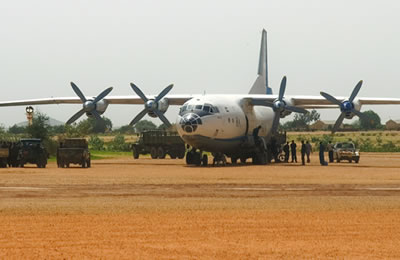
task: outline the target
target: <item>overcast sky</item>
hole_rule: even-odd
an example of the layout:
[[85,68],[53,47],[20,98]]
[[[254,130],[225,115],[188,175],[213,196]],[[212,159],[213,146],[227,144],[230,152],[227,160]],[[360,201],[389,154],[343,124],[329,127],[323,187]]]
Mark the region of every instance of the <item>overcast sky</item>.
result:
[[[287,94],[318,95],[321,90],[340,96],[349,96],[354,86],[361,79],[365,80],[359,96],[368,97],[400,97],[400,86],[398,78],[400,67],[400,2],[393,0],[369,1],[353,0],[317,1],[246,1],[220,0],[184,1],[170,0],[166,1],[78,0],[63,1],[43,0],[19,0],[13,1],[2,1],[0,5],[0,30],[1,34],[0,63],[1,101],[59,96],[76,96],[69,85],[70,81],[75,82],[86,95],[97,95],[108,86],[115,86],[111,95],[133,95],[129,83],[134,82],[147,94],[157,94],[171,82],[175,85],[170,94],[223,93],[247,93],[256,78],[261,32],[264,27],[268,32],[268,49],[270,85],[277,94],[282,75],[288,76]],[[114,105],[109,107],[105,114],[118,126],[128,124],[143,106]],[[35,108],[63,122],[82,107],[78,105],[50,105]],[[9,126],[25,120],[24,107],[0,108],[0,123]],[[364,106],[362,110],[372,109],[378,112],[384,122],[390,118],[400,119],[400,106]],[[339,111],[322,112],[323,119],[336,119]],[[175,121],[176,109],[169,109],[166,115],[171,121]]]

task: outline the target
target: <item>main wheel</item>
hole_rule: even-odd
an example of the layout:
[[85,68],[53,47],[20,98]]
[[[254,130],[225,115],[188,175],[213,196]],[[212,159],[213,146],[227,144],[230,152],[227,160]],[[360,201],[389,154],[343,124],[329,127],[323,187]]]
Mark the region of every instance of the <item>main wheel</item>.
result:
[[138,159],[139,157],[139,153],[136,147],[134,146],[132,147],[133,153],[133,155],[134,159]]
[[156,147],[151,147],[150,154],[152,159],[157,159],[158,155],[157,157],[157,151]]
[[208,157],[205,153],[202,158],[202,163],[201,161],[202,165],[203,166],[207,166],[208,164]]

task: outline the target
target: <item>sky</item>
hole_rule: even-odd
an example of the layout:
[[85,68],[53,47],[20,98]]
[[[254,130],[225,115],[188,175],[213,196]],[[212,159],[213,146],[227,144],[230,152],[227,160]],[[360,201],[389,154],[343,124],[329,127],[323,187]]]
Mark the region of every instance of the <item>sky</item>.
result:
[[[113,86],[112,95],[129,95],[134,94],[128,83],[133,82],[141,88],[144,93],[155,95],[172,82],[174,87],[170,94],[247,94],[256,78],[261,34],[263,27],[268,31],[268,57],[270,85],[277,94],[281,78],[288,76],[286,95],[319,95],[320,90],[339,96],[348,96],[360,78],[364,81],[359,97],[391,97],[400,98],[400,88],[397,77],[400,66],[400,2],[393,0],[371,1],[352,0],[320,1],[306,0],[302,1],[276,0],[251,1],[219,0],[186,1],[170,0],[166,1],[82,0],[59,1],[45,0],[17,0],[0,2],[0,76],[1,101],[38,98],[75,96],[69,82],[75,82],[87,96],[95,96],[108,87]],[[127,124],[144,108],[140,105],[110,105],[104,115],[112,120],[115,127]],[[66,121],[82,106],[69,104],[38,106],[34,108],[60,121]],[[7,126],[26,120],[24,107],[0,108],[0,124]],[[400,119],[400,106],[363,106],[362,111],[371,109],[379,114],[384,122],[390,119]],[[322,119],[333,120],[338,116],[339,110],[320,111]],[[165,116],[174,123],[178,108],[170,107]]]

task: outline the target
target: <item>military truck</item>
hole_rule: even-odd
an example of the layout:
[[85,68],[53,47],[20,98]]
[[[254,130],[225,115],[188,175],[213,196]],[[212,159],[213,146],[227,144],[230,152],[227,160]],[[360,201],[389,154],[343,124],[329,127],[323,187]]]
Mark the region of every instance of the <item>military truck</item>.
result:
[[61,141],[57,150],[57,165],[62,168],[71,166],[69,164],[76,164],[81,165],[82,168],[91,167],[91,160],[90,153],[88,147],[88,143],[86,139],[80,138],[71,138]]
[[0,144],[0,168],[6,168],[8,163],[9,151],[9,146],[4,142]]
[[168,153],[171,159],[179,158],[180,159],[184,158],[185,154],[185,144],[177,132],[172,131],[158,130],[153,130],[149,131],[145,131],[139,134],[138,133],[139,138],[137,142],[132,145],[133,155],[134,159],[138,159],[140,154],[150,154],[152,159],[164,159]]
[[23,168],[25,164],[28,163],[36,164],[38,168],[45,168],[47,164],[48,154],[46,150],[42,144],[41,139],[21,139],[17,144],[18,149],[19,147],[17,158],[17,165]]

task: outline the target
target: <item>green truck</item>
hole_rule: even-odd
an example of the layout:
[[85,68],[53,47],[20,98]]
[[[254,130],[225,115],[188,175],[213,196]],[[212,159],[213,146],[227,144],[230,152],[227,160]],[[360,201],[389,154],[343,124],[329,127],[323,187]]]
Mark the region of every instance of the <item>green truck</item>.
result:
[[22,139],[15,145],[18,147],[17,164],[19,166],[23,168],[26,163],[36,164],[38,168],[45,168],[47,164],[47,160],[49,155],[47,151],[43,145],[41,139],[37,139],[34,138],[30,139]]
[[7,167],[8,163],[9,153],[9,146],[5,143],[1,143],[0,146],[0,168],[4,168]]
[[57,166],[60,168],[68,167],[72,164],[79,164],[82,168],[91,167],[91,161],[90,152],[88,148],[88,143],[86,139],[82,138],[68,138],[61,142],[60,142],[59,146],[57,150]]
[[150,154],[152,159],[164,159],[168,154],[172,160],[178,158],[183,159],[185,155],[185,144],[177,132],[160,130],[152,130],[150,131],[145,131],[139,134],[138,133],[139,138],[137,142],[132,145],[133,155],[134,159],[138,159],[140,154]]

